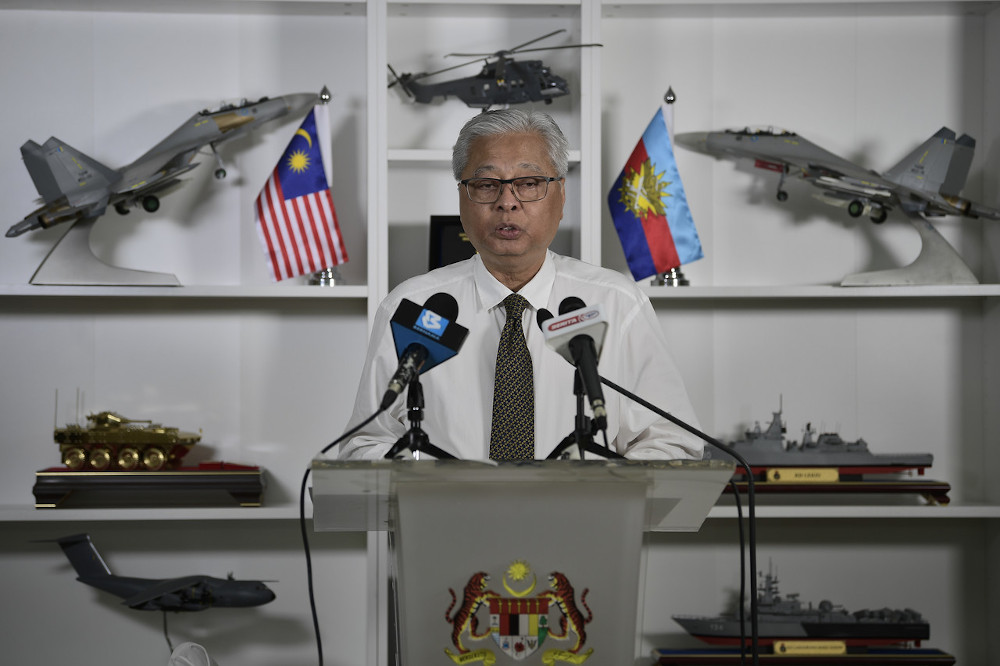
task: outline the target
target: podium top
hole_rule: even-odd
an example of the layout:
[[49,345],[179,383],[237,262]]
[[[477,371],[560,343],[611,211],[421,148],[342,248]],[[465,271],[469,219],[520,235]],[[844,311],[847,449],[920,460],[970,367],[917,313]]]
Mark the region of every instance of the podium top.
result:
[[646,489],[647,516],[645,528],[649,531],[697,531],[732,475],[735,465],[719,460],[674,460],[652,461],[617,460],[567,460],[512,462],[449,460],[395,460],[355,461],[318,458],[312,461],[313,488],[312,492],[314,529],[318,531],[377,531],[391,529],[390,509],[400,484],[419,484],[430,487],[467,485],[469,502],[475,502],[475,486],[482,484],[522,485],[518,492],[529,493],[532,485],[550,487],[562,485],[582,487],[594,484],[642,484]]

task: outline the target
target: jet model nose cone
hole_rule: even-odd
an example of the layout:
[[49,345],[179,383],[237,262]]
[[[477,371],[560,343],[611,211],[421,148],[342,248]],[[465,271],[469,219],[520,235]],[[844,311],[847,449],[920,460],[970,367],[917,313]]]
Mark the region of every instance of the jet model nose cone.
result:
[[310,93],[295,93],[282,96],[282,98],[285,103],[289,113],[294,114],[305,110],[318,103],[320,97],[316,94]]
[[675,135],[674,140],[677,144],[688,149],[706,153],[707,145],[708,132],[690,132]]

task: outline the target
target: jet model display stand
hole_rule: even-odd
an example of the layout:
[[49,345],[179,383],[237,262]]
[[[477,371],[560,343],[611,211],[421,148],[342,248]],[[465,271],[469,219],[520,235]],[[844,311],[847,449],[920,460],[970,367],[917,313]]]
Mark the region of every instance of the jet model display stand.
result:
[[97,218],[86,218],[74,223],[56,243],[33,274],[30,283],[37,285],[136,286],[179,286],[181,282],[172,274],[139,270],[113,266],[99,259],[93,252],[90,245],[90,234]]
[[905,267],[853,274],[846,277],[841,281],[841,286],[888,286],[911,285],[972,285],[980,283],[964,260],[931,223],[918,212],[906,212],[906,217],[920,235],[921,249],[916,259]]
[[697,531],[733,473],[733,465],[719,461],[588,461],[566,460],[498,464],[478,461],[346,461],[318,459],[313,461],[313,520],[316,531],[390,531],[395,548],[389,568],[396,571],[400,664],[494,663],[544,664],[562,657],[573,663],[633,664],[638,650],[638,616],[643,585],[642,546],[645,531]]

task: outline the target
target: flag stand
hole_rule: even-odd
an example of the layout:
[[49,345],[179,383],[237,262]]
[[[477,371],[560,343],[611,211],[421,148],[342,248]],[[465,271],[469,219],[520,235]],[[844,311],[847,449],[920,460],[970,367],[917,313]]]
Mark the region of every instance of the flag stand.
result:
[[679,267],[657,275],[651,282],[652,286],[689,286],[690,282],[684,275]]
[[325,269],[312,274],[308,282],[309,285],[336,286],[339,282],[343,283],[343,279],[336,266]]

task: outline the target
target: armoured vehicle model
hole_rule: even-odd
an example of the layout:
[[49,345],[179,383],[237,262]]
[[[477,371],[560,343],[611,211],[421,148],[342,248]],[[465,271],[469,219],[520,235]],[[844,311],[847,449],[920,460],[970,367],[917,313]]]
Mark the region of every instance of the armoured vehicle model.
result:
[[[844,441],[837,433],[821,433],[817,437],[809,425],[801,442],[786,441],[781,409],[773,413],[771,422],[765,430],[761,429],[759,423],[751,430],[746,430],[744,440],[731,442],[729,446],[745,459],[756,475],[765,472],[768,468],[824,467],[837,468],[843,474],[852,475],[896,473],[916,469],[920,474],[933,463],[933,454],[872,454],[863,438],[853,442]],[[706,448],[704,458],[719,458],[732,459],[727,454]],[[737,476],[743,473],[742,468],[737,468]]]
[[[929,623],[916,610],[887,608],[849,612],[823,599],[816,608],[810,603],[804,606],[795,593],[782,597],[779,592],[777,575],[770,572],[764,577],[764,584],[758,594],[758,639],[760,645],[771,645],[776,641],[812,640],[841,641],[848,646],[863,647],[908,644],[912,643],[917,646],[930,635]],[[739,646],[741,636],[739,614],[725,613],[718,616],[675,615],[671,617],[691,635],[709,644]],[[751,633],[750,614],[748,610],[744,615],[745,628],[744,637],[749,642]]]
[[88,426],[71,424],[54,430],[54,440],[59,445],[62,463],[72,470],[146,470],[153,471],[177,467],[193,445],[201,439],[201,434],[181,431],[174,427],[166,427],[148,420],[130,419],[111,411],[87,414]]

